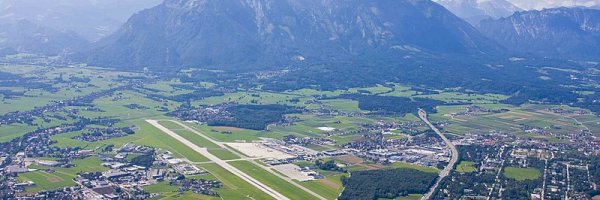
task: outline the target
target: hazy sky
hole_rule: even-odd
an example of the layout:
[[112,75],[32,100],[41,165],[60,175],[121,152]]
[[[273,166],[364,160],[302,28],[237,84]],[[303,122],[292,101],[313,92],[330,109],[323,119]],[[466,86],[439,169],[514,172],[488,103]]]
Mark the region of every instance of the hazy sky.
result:
[[557,7],[565,6],[569,7],[574,6],[586,6],[584,7],[596,6],[600,5],[600,0],[507,0],[519,7],[527,10],[532,9],[539,9]]

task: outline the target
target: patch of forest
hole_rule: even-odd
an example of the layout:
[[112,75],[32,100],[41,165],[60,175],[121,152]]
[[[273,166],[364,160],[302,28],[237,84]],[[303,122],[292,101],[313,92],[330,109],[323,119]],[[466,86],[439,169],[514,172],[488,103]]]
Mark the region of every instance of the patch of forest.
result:
[[427,192],[429,188],[433,185],[438,175],[434,173],[428,173],[413,169],[393,169],[389,170],[374,170],[353,172],[350,178],[342,178],[345,188],[339,199],[342,200],[353,200],[376,199],[384,198],[387,199],[393,199],[411,194],[423,194]]
[[225,109],[229,116],[228,118],[220,118],[210,119],[206,121],[209,126],[228,126],[248,129],[257,130],[265,130],[268,125],[282,121],[285,114],[297,113],[300,111],[294,107],[272,104],[274,105],[236,105],[229,107]]

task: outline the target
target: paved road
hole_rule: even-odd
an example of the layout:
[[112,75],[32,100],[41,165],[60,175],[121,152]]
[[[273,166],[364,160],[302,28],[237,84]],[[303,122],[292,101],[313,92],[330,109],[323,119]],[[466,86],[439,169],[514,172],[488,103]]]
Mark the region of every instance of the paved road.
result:
[[[282,179],[302,190],[312,195],[321,200],[325,200],[327,199],[314,192],[297,183],[293,180],[276,172],[271,168],[256,162],[255,158],[250,158],[244,155],[239,153],[235,150],[221,142],[217,141],[194,129],[181,122],[173,120],[168,120],[179,125],[185,129],[198,135],[219,146],[224,149],[226,149],[240,157],[241,159],[236,160],[246,160],[267,171],[281,179]],[[227,160],[230,161],[235,161],[233,160]]]
[[208,152],[207,148],[202,148],[198,146],[184,138],[180,136],[176,133],[159,124],[157,120],[145,120],[149,123],[162,131],[172,137],[179,141],[210,160],[214,162],[228,171],[234,174],[262,191],[276,199],[281,200],[290,200],[288,198],[250,176],[241,171],[215,156]]
[[[495,188],[496,184],[500,185],[499,192],[500,194],[502,190],[502,186],[500,176],[502,173],[503,168],[504,170],[505,159],[503,159],[497,173],[495,177],[495,182],[492,184],[490,192],[488,194],[487,200],[491,200],[492,199],[492,195],[495,190]],[[504,154],[505,149],[503,146],[502,148],[497,155],[498,157],[502,158]]]
[[428,120],[426,111],[425,111],[420,108],[418,114],[422,121],[423,121],[446,143],[447,147],[451,149],[452,155],[450,160],[447,166],[439,173],[439,177],[435,183],[430,189],[428,193],[424,195],[421,199],[424,200],[430,199],[430,198],[433,193],[437,188],[442,180],[447,176],[449,175],[457,161],[458,161],[458,157],[459,155],[458,151],[454,145],[450,140],[445,137],[446,136]]

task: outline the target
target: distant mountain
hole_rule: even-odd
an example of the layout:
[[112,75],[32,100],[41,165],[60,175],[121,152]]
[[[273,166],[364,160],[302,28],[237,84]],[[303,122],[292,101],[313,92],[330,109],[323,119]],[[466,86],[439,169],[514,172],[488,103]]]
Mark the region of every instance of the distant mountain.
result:
[[600,6],[600,1],[596,0],[506,0],[525,10],[538,10],[554,8],[565,7],[596,7]]
[[10,55],[18,53],[17,51],[12,48],[8,47],[0,47],[0,57],[8,55]]
[[22,20],[27,20],[33,23],[45,26],[61,32],[67,32],[71,31],[80,35],[84,38],[91,41],[95,41],[112,33],[120,27],[130,16],[139,11],[160,4],[161,0],[54,0],[50,1],[30,0],[0,0],[0,24],[5,24],[16,23]]
[[600,10],[581,8],[556,8],[537,11],[533,11],[519,12],[509,17],[496,20],[485,20],[480,23],[479,30],[502,45],[515,52],[526,53],[555,58],[600,60]]
[[0,24],[0,48],[3,54],[24,53],[30,53],[54,55],[64,53],[72,53],[77,50],[81,49],[88,44],[87,40],[72,32],[61,32],[47,27],[41,26],[26,20],[22,20],[17,22],[4,24]]
[[522,9],[505,0],[433,0],[442,5],[449,10],[458,16],[464,19],[473,25],[477,25],[481,20],[491,18],[496,19],[509,16],[518,11],[522,11]]
[[163,4],[136,14],[115,34],[97,43],[95,48],[84,55],[90,63],[100,65],[146,67],[173,66],[209,66],[255,68],[268,67],[280,67],[295,63],[325,61],[330,62],[349,61],[353,59],[375,60],[384,58],[400,60],[409,55],[416,54],[430,55],[437,54],[484,54],[494,52],[499,48],[491,40],[487,39],[474,28],[439,5],[430,1],[412,0],[382,0],[374,1],[352,0],[340,1],[316,0],[166,0]]

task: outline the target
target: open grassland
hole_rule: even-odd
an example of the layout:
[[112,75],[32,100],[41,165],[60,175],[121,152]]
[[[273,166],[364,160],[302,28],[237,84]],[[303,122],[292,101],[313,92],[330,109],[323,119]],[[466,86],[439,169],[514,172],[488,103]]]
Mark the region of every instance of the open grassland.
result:
[[310,190],[322,196],[327,199],[336,199],[343,190],[343,186],[341,180],[341,176],[349,176],[345,173],[333,172],[319,171],[320,174],[325,176],[325,178],[316,180],[302,182],[296,181],[301,185]]
[[541,174],[540,170],[533,168],[524,168],[510,167],[506,167],[504,170],[504,176],[508,178],[513,179],[520,181],[529,180],[535,180],[539,178],[540,178]]
[[391,164],[387,165],[383,165],[375,163],[371,161],[366,161],[360,157],[352,156],[340,156],[334,158],[337,163],[344,163],[350,166],[345,168],[345,169],[352,172],[353,171],[374,170],[383,169],[394,169],[398,168],[413,169],[429,173],[439,173],[440,171],[439,169],[432,167],[428,167],[409,163],[403,162],[395,162]]
[[200,147],[206,148],[212,154],[220,158],[221,159],[226,160],[239,159],[240,157],[234,154],[228,150],[221,147],[215,144],[203,137],[197,134],[184,129],[185,128],[173,122],[169,121],[159,121],[160,124],[175,132],[186,139]]
[[235,142],[239,140],[247,141],[248,142],[254,140],[260,140],[261,137],[266,138],[276,138],[280,139],[283,138],[284,134],[278,132],[270,131],[258,131],[254,130],[244,129],[229,127],[211,127],[203,124],[201,125],[189,122],[185,122],[185,124],[194,129],[203,133],[207,136],[217,141],[224,142]]
[[[58,101],[68,99],[77,96],[87,95],[93,92],[102,90],[121,85],[122,84],[113,80],[120,76],[131,75],[132,73],[112,71],[90,68],[56,68],[36,66],[2,66],[0,71],[12,73],[37,80],[51,85],[58,91],[52,92],[41,89],[33,89],[20,87],[2,88],[16,92],[20,91],[25,92],[25,96],[8,99],[3,98],[0,107],[0,114],[4,114],[8,112],[21,111],[33,109],[34,107],[46,105],[54,101]],[[90,81],[86,83],[69,81],[70,77],[83,78],[89,78]]]
[[[90,118],[97,117],[116,117],[123,120],[134,119],[148,118],[156,116],[160,116],[164,114],[163,112],[157,111],[157,107],[161,106],[165,103],[158,102],[144,97],[146,96],[136,92],[130,91],[123,92],[119,92],[111,96],[106,97],[95,100],[94,103],[97,107],[105,111],[106,112],[98,112],[82,111],[82,115]],[[129,109],[124,106],[130,104],[137,104],[143,106],[148,107],[148,109]],[[171,108],[174,109],[180,103],[170,102],[166,104]]]
[[320,127],[329,127],[338,129],[341,131],[348,131],[359,130],[361,125],[367,123],[373,123],[377,120],[361,117],[357,117],[335,116],[331,117],[327,116],[298,115],[291,115],[299,118],[300,119],[291,126],[279,127],[275,127],[271,129],[272,131],[285,133],[290,134],[300,134],[304,136],[313,137],[318,137],[316,138],[324,137],[323,131],[318,129]]
[[395,200],[420,200],[423,196],[423,194],[408,194],[410,195],[399,197]]
[[17,125],[4,125],[0,126],[0,142],[7,142],[13,139],[21,136],[28,132],[30,132],[36,130],[35,126],[31,126],[23,124],[19,124]]
[[20,174],[18,178],[21,181],[31,181],[35,183],[35,185],[31,187],[27,187],[25,192],[37,192],[43,190],[52,190],[64,187],[73,186],[75,185],[75,183],[72,176],[58,172],[50,173],[43,171],[34,171],[36,172],[31,172]]
[[[90,157],[85,159],[77,160],[73,160],[74,167],[68,168],[49,167],[37,166],[32,166],[32,168],[38,169],[38,171],[19,174],[18,179],[21,181],[31,181],[36,182],[34,186],[26,188],[26,192],[35,192],[43,190],[51,190],[74,185],[76,184],[73,180],[77,175],[77,173],[84,172],[89,172],[104,171],[108,169],[102,166],[101,165],[101,161],[96,157]],[[43,170],[47,169],[55,170],[52,173],[44,171]]]
[[73,139],[71,138],[81,133],[76,132],[57,135],[52,137],[54,139],[59,143],[53,145],[62,147],[77,146],[87,149],[95,149],[95,148],[111,144],[119,147],[127,143],[134,143],[140,145],[145,145],[163,149],[164,150],[169,151],[174,154],[175,157],[182,158],[186,158],[193,162],[203,162],[209,160],[171,137],[169,137],[161,131],[157,129],[143,120],[139,120],[135,120],[125,121],[124,124],[129,125],[134,125],[138,128],[135,134],[117,138],[95,142],[86,142]]
[[139,120],[137,124],[140,128],[140,132],[135,134],[141,138],[138,140],[134,141],[134,143],[142,145],[146,145],[155,147],[170,151],[178,157],[182,158],[186,158],[193,162],[201,162],[208,161],[208,159],[201,155],[197,153],[188,147],[182,144],[174,138],[170,137],[158,129],[143,120]]
[[257,105],[275,104],[295,106],[305,106],[304,102],[309,99],[312,99],[312,97],[299,95],[295,94],[285,93],[279,93],[259,91],[247,91],[249,92],[244,92],[228,93],[223,96],[218,96],[206,98],[205,99],[194,102],[195,105],[214,105],[223,103],[228,102],[232,102],[240,104],[259,104]]
[[386,93],[380,95],[387,96],[388,96],[407,97],[409,97],[420,94],[417,92],[410,89],[412,88],[398,84],[388,83],[389,84],[393,84],[393,90]]
[[495,94],[467,94],[456,92],[443,92],[443,91],[438,94],[424,95],[417,95],[413,97],[422,98],[429,98],[442,101],[449,103],[465,103],[486,104],[492,104],[497,103],[502,100],[508,99],[508,96]]
[[478,169],[475,168],[475,163],[473,162],[465,161],[461,161],[459,165],[456,166],[456,171],[460,173],[469,173],[474,172]]
[[233,174],[226,170],[216,164],[202,164],[198,166],[207,170],[223,184],[223,187],[217,190],[217,191],[223,199],[264,199],[266,200],[273,199],[272,197]]
[[429,173],[438,173],[441,171],[438,169],[433,167],[429,167],[412,164],[403,162],[394,162],[396,163],[392,163],[390,167],[386,167],[389,168],[398,168],[413,169]]
[[326,91],[311,89],[306,88],[306,89],[295,90],[293,91],[287,92],[285,93],[292,94],[302,96],[316,96],[333,97],[338,96],[342,94],[348,93],[348,91],[344,90]]
[[315,199],[315,197],[284,180],[261,168],[250,162],[246,161],[234,161],[228,163],[266,185],[272,188],[287,197],[291,199]]
[[[170,185],[168,181],[164,181],[153,185],[145,186],[142,188],[147,192],[160,194],[159,196],[153,199],[165,199],[163,200],[172,199],[196,199],[209,200],[209,199],[213,200],[220,199],[220,197],[210,196],[198,194],[189,191],[182,193],[178,192],[177,189],[178,187],[174,185]],[[213,175],[207,174],[208,175],[190,176],[185,178],[203,179],[210,180],[217,180]]]
[[340,111],[349,112],[364,112],[359,107],[359,102],[355,100],[343,99],[332,99],[330,100],[321,100],[322,103],[327,106]]
[[392,88],[378,84],[378,85],[370,87],[360,88],[352,88],[348,90],[351,93],[365,93],[365,92],[369,94],[382,94],[389,93],[393,91],[393,88]]

